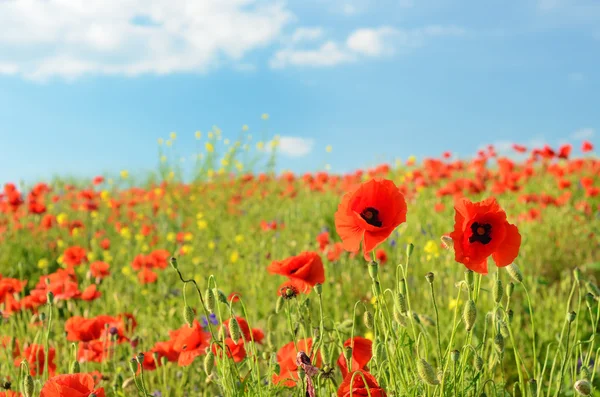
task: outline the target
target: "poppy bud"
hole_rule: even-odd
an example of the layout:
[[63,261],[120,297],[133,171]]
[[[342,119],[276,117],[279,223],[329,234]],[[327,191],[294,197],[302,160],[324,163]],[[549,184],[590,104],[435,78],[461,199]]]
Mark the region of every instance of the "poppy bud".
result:
[[33,377],[29,374],[27,374],[23,380],[23,391],[24,397],[33,397],[34,386],[34,382]]
[[337,328],[342,332],[347,332],[351,331],[353,324],[353,320],[347,319],[338,324]]
[[283,307],[284,303],[284,298],[281,296],[279,296],[277,300],[275,309],[275,313],[279,313]]
[[405,297],[401,292],[398,296],[398,307],[400,311],[403,315],[407,313],[408,309],[407,307],[407,303]]
[[426,277],[426,279],[431,285],[434,281],[434,273],[432,272],[428,272],[425,277]]
[[448,236],[442,236],[441,239],[442,245],[447,249],[453,249],[454,245],[454,242],[452,238]]
[[380,364],[385,360],[385,347],[383,343],[379,342],[378,341],[375,345],[374,353],[374,357],[377,363]]
[[588,307],[588,308],[592,309],[594,305],[595,301],[594,295],[593,294],[588,292],[585,296],[585,300]]
[[512,295],[514,290],[515,284],[513,282],[509,282],[507,285],[506,290],[506,294],[509,299]]
[[498,354],[502,354],[504,352],[505,342],[504,344],[504,339],[500,333],[497,333],[495,336],[494,341],[494,345]]
[[477,314],[477,311],[475,303],[473,300],[469,299],[465,304],[463,315],[463,319],[465,323],[466,329],[468,332],[471,331],[475,323]]
[[363,318],[365,326],[369,329],[372,329],[374,325],[374,319],[373,315],[369,310],[365,311]]
[[138,363],[136,359],[135,358],[131,358],[133,359],[129,360],[129,366],[132,373],[136,374],[137,372],[138,367]]
[[54,293],[51,291],[50,290],[47,294],[47,301],[49,305],[52,305],[54,302]]
[[406,282],[404,278],[399,281],[399,288],[400,294],[405,295],[406,295]]
[[531,378],[528,382],[530,393],[532,397],[536,397],[537,395],[537,383],[536,379]]
[[588,366],[585,365],[581,367],[581,371],[580,372],[583,379],[585,379],[589,380],[591,375],[590,370]]
[[426,315],[422,314],[418,314],[419,321],[423,324],[427,326],[431,326],[431,327],[435,326],[435,321],[430,317]]
[[39,315],[39,317],[42,322],[45,321],[46,317],[46,313],[45,312],[41,312]]
[[281,374],[280,373],[280,364],[276,363],[274,365],[274,373],[277,375]]
[[469,289],[472,290],[474,286],[474,273],[472,270],[468,269],[466,270],[465,271],[465,280]]
[[145,355],[145,354],[141,352],[137,354],[136,358],[139,364],[142,365],[144,361]]
[[519,268],[516,264],[513,263],[505,267],[508,273],[511,277],[516,283],[521,283],[523,280],[523,275]]
[[569,323],[571,323],[575,320],[576,314],[576,312],[572,311],[567,313],[567,317],[566,318]]
[[343,354],[346,360],[351,360],[352,356],[352,354],[353,350],[351,346],[345,346],[343,352]]
[[215,296],[213,290],[209,288],[206,292],[206,304],[207,308],[210,313],[214,313],[214,312],[216,308],[216,301]]
[[407,322],[405,317],[404,316],[400,311],[400,310],[397,305],[394,305],[393,312],[393,316],[396,322],[400,325],[404,327],[408,326],[407,325]]
[[456,363],[459,360],[460,356],[460,352],[458,350],[454,350],[452,351],[451,352],[451,357],[452,361]]
[[381,287],[379,282],[378,281],[374,281],[372,287],[374,296],[379,296],[381,293]]
[[508,338],[510,334],[509,331],[507,324],[503,321],[500,321],[500,332],[504,338]]
[[76,360],[74,361],[73,361],[70,367],[70,372],[71,374],[75,374],[80,372],[80,363]]
[[368,271],[371,278],[371,279],[376,280],[378,275],[378,266],[377,262],[373,261],[369,263],[368,267]]
[[178,270],[178,265],[177,261],[175,257],[171,257],[169,261],[170,264],[173,269]]
[[229,304],[228,299],[224,292],[220,290],[216,289],[217,293],[216,295],[219,302],[226,304]]
[[322,293],[322,284],[318,283],[314,286],[314,288],[315,292],[320,296]]
[[210,376],[213,370],[214,366],[214,359],[215,359],[214,355],[212,351],[208,351],[204,359],[204,371],[207,376]]
[[229,325],[229,332],[234,343],[237,344],[238,341],[241,337],[241,332],[239,324],[236,318],[232,317],[230,320]]
[[439,384],[439,382],[435,375],[434,369],[426,360],[422,359],[417,359],[417,371],[421,379],[428,384],[433,386]]
[[409,243],[406,248],[406,252],[407,258],[410,258],[414,250],[414,245],[411,243]]
[[413,320],[414,322],[415,320],[416,324],[421,324],[421,320],[418,314],[413,311],[412,313],[411,311],[412,318],[413,316]]
[[574,387],[578,394],[582,395],[583,396],[589,396],[591,393],[591,386],[590,382],[584,379],[582,379],[575,382]]
[[574,267],[573,274],[575,279],[579,284],[581,277],[581,271],[577,266],[575,269]]
[[593,283],[589,281],[587,281],[586,286],[589,292],[593,294],[596,298],[597,300],[599,296],[600,298],[600,289]]
[[474,368],[475,368],[477,372],[481,372],[483,368],[484,364],[484,361],[481,356],[477,355],[474,358]]
[[501,280],[500,279],[496,279],[493,291],[493,298],[495,303],[499,304],[502,298],[503,292],[503,285]]
[[195,314],[192,308],[186,304],[184,307],[183,314],[184,320],[188,325],[191,329],[192,328],[195,315]]

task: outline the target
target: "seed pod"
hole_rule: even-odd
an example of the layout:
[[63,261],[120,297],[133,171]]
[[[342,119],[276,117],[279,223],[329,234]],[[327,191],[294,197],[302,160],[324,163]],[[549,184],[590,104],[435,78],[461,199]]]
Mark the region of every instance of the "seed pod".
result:
[[482,357],[478,355],[474,357],[474,368],[475,368],[477,372],[481,372],[483,368],[484,365],[484,361]]
[[591,386],[590,382],[584,379],[581,379],[576,382],[575,381],[574,387],[578,394],[582,395],[583,396],[589,396],[591,393]]
[[33,397],[34,386],[34,382],[33,377],[29,374],[27,374],[23,380],[23,391],[24,397]]
[[470,290],[472,290],[474,286],[474,273],[472,270],[468,269],[466,270],[465,271],[465,280]]
[[463,319],[465,323],[466,329],[468,332],[471,331],[475,323],[477,314],[477,311],[475,303],[473,300],[469,299],[465,304],[463,315]]
[[439,382],[436,376],[433,368],[426,360],[422,359],[417,359],[417,371],[421,379],[428,384],[433,386],[439,384]]
[[398,300],[397,298],[398,307],[401,313],[404,315],[406,314],[408,310],[405,296],[401,293],[399,294],[398,295]]
[[498,304],[501,300],[503,295],[503,285],[501,279],[496,279],[493,291],[493,296],[494,302]]
[[533,378],[528,381],[528,382],[530,393],[532,397],[536,397],[537,395],[537,381]]
[[363,318],[365,326],[369,329],[372,329],[374,325],[374,318],[373,314],[369,311],[368,310],[364,312],[364,314]]
[[229,322],[229,332],[233,341],[237,345],[238,340],[241,338],[241,332],[239,324],[236,318],[232,317]]
[[434,281],[434,273],[432,272],[428,272],[425,277],[426,277],[426,279],[431,285]]
[[70,373],[72,374],[76,374],[80,372],[80,363],[76,360],[74,360],[71,364],[70,369]]
[[214,367],[214,361],[215,357],[212,351],[210,350],[209,350],[204,359],[204,364],[203,362],[204,370],[205,374],[209,377],[212,372]]
[[209,288],[206,292],[206,304],[207,308],[210,313],[214,313],[216,308],[216,301],[215,297],[214,292],[213,290]]
[[195,314],[192,308],[186,304],[184,307],[183,314],[184,319],[190,328],[192,328],[195,315]]
[[276,303],[275,312],[278,313],[282,310],[284,303],[284,298],[281,296],[279,296]]
[[498,354],[502,354],[504,351],[505,344],[504,343],[504,339],[500,333],[495,334],[494,343],[495,348],[498,353]]
[[521,283],[523,280],[523,275],[519,268],[516,264],[513,263],[505,267],[508,273],[515,282],[516,283]]

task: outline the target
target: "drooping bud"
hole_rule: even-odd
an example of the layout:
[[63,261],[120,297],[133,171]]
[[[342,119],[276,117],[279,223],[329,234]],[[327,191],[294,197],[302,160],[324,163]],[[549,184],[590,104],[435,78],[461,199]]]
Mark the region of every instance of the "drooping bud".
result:
[[502,298],[503,294],[503,286],[502,282],[499,278],[495,280],[495,284],[493,290],[493,298],[495,303],[499,304]]
[[567,313],[567,317],[566,318],[569,323],[571,323],[575,320],[576,316],[576,312],[572,311]]
[[132,373],[137,373],[138,367],[138,363],[136,359],[137,358],[133,358],[129,360],[129,366]]
[[373,314],[369,311],[368,310],[364,312],[364,314],[363,318],[365,326],[369,329],[372,329],[374,325],[374,318]]
[[145,355],[143,352],[141,352],[137,354],[136,358],[141,367],[142,366],[144,361]]
[[494,345],[496,350],[498,354],[502,354],[504,351],[504,349],[505,345],[503,336],[499,333],[498,332],[495,336],[494,341]]
[[428,384],[433,386],[439,384],[439,382],[435,374],[433,367],[424,359],[417,359],[417,371],[421,379]]
[[477,311],[475,303],[472,299],[469,299],[465,304],[463,315],[463,319],[465,323],[466,329],[469,333],[472,329],[475,324],[477,313]]
[[174,257],[170,257],[169,263],[173,269],[178,270],[178,266],[177,259]]
[[509,329],[505,321],[500,321],[500,332],[504,338],[508,338],[510,334]]
[[316,292],[319,297],[322,293],[322,284],[318,283],[314,286],[315,293]]
[[215,297],[214,292],[212,289],[208,288],[206,292],[206,304],[207,308],[210,313],[214,313],[216,308],[216,301]]
[[47,296],[47,302],[50,306],[51,305],[54,303],[54,293],[52,291],[48,291]]
[[213,353],[212,350],[209,350],[204,359],[203,365],[205,374],[209,377],[212,372],[214,367],[214,360],[215,358]]
[[398,308],[401,314],[405,315],[407,312],[408,311],[407,304],[405,296],[401,293],[398,295],[397,304],[398,302]]
[[521,283],[523,280],[523,275],[519,268],[516,264],[513,263],[505,267],[508,273],[515,282],[516,283]]
[[506,294],[509,299],[512,295],[514,291],[515,284],[513,282],[509,282],[506,287]]
[[349,361],[353,358],[352,357],[353,350],[351,346],[345,346],[343,350],[343,354],[346,360]]
[[275,313],[279,313],[283,307],[284,303],[284,298],[281,296],[279,296],[277,300],[275,309]]
[[477,355],[474,358],[474,367],[478,373],[479,372],[482,371],[484,365],[484,361],[481,356]]
[[424,314],[418,314],[419,321],[426,326],[430,326],[432,327],[436,325],[434,320],[430,317]]
[[581,380],[576,381],[574,385],[574,387],[578,394],[584,396],[588,396],[591,394],[591,390],[592,388],[590,382],[584,379],[579,379]]
[[595,303],[595,299],[593,294],[588,292],[585,296],[586,306],[587,304],[588,308],[592,309]]
[[378,263],[374,261],[373,261],[369,263],[368,267],[368,271],[371,278],[371,279],[376,280],[378,275]]
[[218,289],[215,289],[217,298],[219,302],[226,304],[230,304],[229,303],[228,299],[224,292]]
[[406,295],[406,281],[404,278],[400,280],[399,283],[398,287],[399,287],[400,294],[405,295]]
[[434,273],[432,272],[428,272],[425,277],[426,277],[426,279],[431,285],[434,281]]
[[194,311],[193,310],[190,306],[186,304],[184,307],[183,314],[184,320],[188,325],[191,329],[192,328],[195,315]]
[[241,332],[240,327],[238,321],[236,317],[232,317],[229,322],[229,332],[234,343],[237,344],[239,339],[241,338]]
[[586,287],[590,293],[592,293],[596,298],[596,299],[600,298],[600,290],[595,284],[590,281],[587,281],[586,283]]
[[401,313],[399,308],[398,305],[394,305],[393,310],[393,316],[396,322],[403,327],[406,327],[407,325],[407,321],[405,316]]
[[414,250],[414,245],[411,243],[409,243],[406,248],[406,254],[407,258],[410,258]]
[[458,350],[454,350],[450,352],[451,358],[451,360],[456,363],[459,360],[460,356],[460,352]]
[[23,391],[24,397],[33,397],[34,387],[34,382],[33,377],[29,374],[27,374],[23,380]]
[[70,368],[70,372],[71,374],[75,374],[80,372],[80,363],[76,360],[74,360],[71,364]]

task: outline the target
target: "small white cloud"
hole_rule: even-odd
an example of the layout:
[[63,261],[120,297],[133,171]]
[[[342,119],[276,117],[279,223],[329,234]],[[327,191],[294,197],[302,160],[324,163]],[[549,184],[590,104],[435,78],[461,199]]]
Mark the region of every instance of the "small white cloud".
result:
[[297,29],[296,29],[291,38],[292,43],[296,43],[306,41],[312,41],[321,38],[323,34],[323,29],[320,27],[302,27]]
[[283,68],[289,65],[302,66],[311,66],[320,67],[333,66],[338,64],[353,61],[354,57],[342,48],[332,41],[328,41],[315,50],[308,50],[286,49],[278,51],[270,61],[270,66],[276,69]]
[[385,26],[377,29],[358,29],[351,34],[346,41],[346,44],[349,49],[355,52],[370,56],[378,56],[392,53],[394,48],[391,42],[394,36],[396,36],[398,32],[393,28]]
[[298,158],[299,157],[303,157],[307,155],[312,151],[314,144],[314,140],[309,138],[296,137],[288,136],[281,136],[279,142],[278,148],[278,152],[285,156]]
[[577,140],[584,140],[593,138],[595,134],[595,130],[591,128],[587,127],[589,128],[583,128],[576,131],[571,134],[571,138]]
[[12,75],[17,73],[18,71],[18,67],[16,64],[0,62],[0,75]]
[[359,12],[356,6],[352,4],[344,4],[342,8],[342,12],[346,15],[353,15]]

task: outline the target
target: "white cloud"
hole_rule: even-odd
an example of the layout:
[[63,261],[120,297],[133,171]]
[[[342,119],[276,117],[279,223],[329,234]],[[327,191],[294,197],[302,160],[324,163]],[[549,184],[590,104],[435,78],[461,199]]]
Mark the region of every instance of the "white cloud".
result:
[[1,66],[0,72],[18,73],[28,78],[42,80],[52,77],[74,78],[86,74],[106,74],[137,75],[145,73],[162,74],[177,72],[204,72],[225,62],[240,63],[247,53],[272,43],[291,19],[291,14],[280,1],[267,3],[256,0],[56,0],[14,0],[0,2],[0,53],[10,67]]
[[583,128],[576,131],[571,134],[571,138],[577,140],[582,140],[591,139],[595,134],[595,130],[591,128],[587,127],[588,128]]
[[397,29],[389,26],[384,26],[376,28],[360,28],[350,33],[343,44],[330,40],[325,42],[319,47],[311,49],[301,49],[292,45],[277,52],[269,63],[272,68],[283,68],[290,65],[320,67],[329,66],[356,61],[362,56],[376,57],[389,56],[399,49],[410,49],[422,46],[431,38],[445,36],[459,36],[465,34],[465,30],[456,26],[430,25],[421,28],[404,30]]
[[281,136],[279,142],[278,148],[278,152],[286,156],[291,157],[303,157],[307,155],[312,151],[314,144],[314,140],[309,138],[305,138],[288,136]]
[[18,67],[16,64],[10,63],[6,63],[0,62],[0,75],[9,75],[16,74],[18,71]]
[[318,39],[323,36],[323,29],[320,27],[302,27],[296,29],[291,38],[291,41],[294,43],[305,41],[312,41]]
[[353,15],[359,12],[356,6],[352,4],[344,4],[342,7],[342,13],[346,15]]

